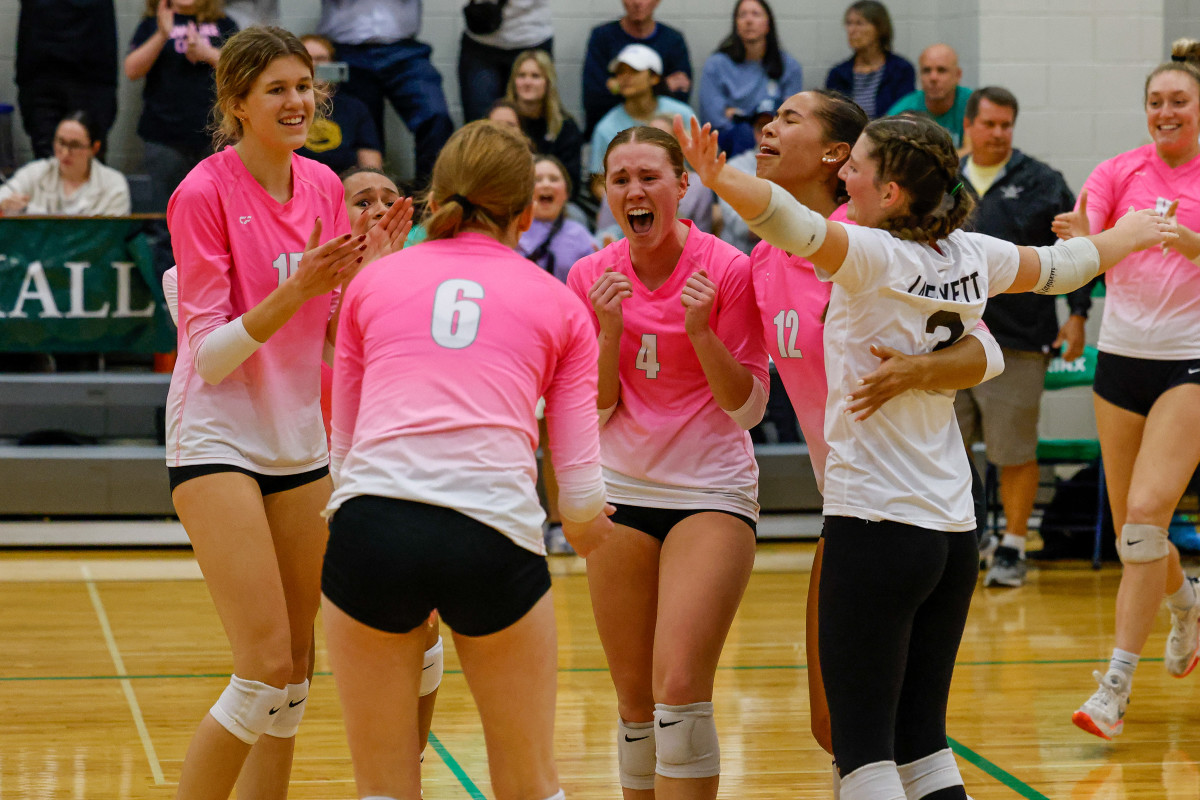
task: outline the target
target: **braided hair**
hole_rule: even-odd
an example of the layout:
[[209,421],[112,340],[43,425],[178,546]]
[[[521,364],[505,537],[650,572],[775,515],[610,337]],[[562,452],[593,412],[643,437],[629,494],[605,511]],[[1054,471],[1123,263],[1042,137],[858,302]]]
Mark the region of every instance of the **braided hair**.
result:
[[974,207],[974,202],[969,193],[963,190],[959,177],[959,160],[949,133],[930,119],[918,116],[899,116],[875,120],[866,126],[864,133],[871,145],[878,172],[876,183],[893,181],[907,193],[909,202],[905,212],[888,218],[878,226],[900,239],[931,243],[944,238],[964,224]]

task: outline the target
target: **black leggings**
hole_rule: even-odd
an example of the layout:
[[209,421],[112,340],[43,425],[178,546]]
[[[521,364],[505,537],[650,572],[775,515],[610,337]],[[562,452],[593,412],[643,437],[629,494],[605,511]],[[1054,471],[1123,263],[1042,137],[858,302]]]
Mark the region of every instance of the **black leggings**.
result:
[[866,764],[885,760],[904,765],[947,748],[945,717],[954,664],[978,574],[978,545],[972,532],[940,532],[889,521],[873,522],[847,517],[828,517],[825,521],[825,542],[819,589],[819,653],[830,714],[833,751],[841,775],[845,776]]

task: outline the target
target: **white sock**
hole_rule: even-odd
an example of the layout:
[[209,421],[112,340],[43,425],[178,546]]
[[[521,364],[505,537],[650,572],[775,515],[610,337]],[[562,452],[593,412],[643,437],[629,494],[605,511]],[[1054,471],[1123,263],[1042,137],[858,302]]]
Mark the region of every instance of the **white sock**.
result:
[[1183,582],[1179,589],[1167,596],[1166,601],[1169,607],[1173,610],[1183,612],[1188,610],[1195,604],[1196,600],[1194,589],[1191,581],[1185,574]]
[[881,761],[863,765],[841,779],[841,797],[845,800],[906,800],[903,784],[894,761]]
[[1109,670],[1114,669],[1123,672],[1131,679],[1141,657],[1137,654],[1133,653],[1116,648],[1114,648],[1112,657],[1109,664]]
[[545,800],[565,800],[565,794],[564,790],[560,788],[556,793],[552,795]]
[[917,800],[935,792],[951,787],[963,785],[963,780],[959,772],[955,758],[951,750],[947,748],[924,757],[908,764],[898,765],[897,770],[909,800]]
[[1005,532],[1000,542],[1000,546],[1010,548],[1017,550],[1021,558],[1025,558],[1026,548],[1026,537],[1016,535],[1011,533]]

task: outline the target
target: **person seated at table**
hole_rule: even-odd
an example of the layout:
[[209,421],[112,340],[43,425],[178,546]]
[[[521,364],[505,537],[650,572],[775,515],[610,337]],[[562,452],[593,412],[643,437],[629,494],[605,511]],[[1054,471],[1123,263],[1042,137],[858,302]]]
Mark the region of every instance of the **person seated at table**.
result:
[[120,172],[101,163],[95,158],[102,145],[89,116],[83,110],[67,114],[59,123],[53,137],[53,157],[33,161],[15,172],[8,182],[0,186],[0,213],[7,215],[23,214],[89,216],[122,216],[130,213],[131,205],[128,183]]

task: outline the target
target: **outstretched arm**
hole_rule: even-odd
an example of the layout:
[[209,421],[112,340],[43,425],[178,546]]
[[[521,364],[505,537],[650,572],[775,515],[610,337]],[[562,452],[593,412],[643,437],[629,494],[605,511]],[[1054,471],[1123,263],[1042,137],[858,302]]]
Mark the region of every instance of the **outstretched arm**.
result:
[[726,160],[717,143],[718,134],[707,124],[701,127],[696,119],[690,120],[690,133],[684,129],[682,118],[677,115],[674,124],[674,131],[688,161],[699,175],[703,183],[729,204],[748,224],[753,232],[774,246],[805,258],[830,275],[836,273],[844,261],[848,250],[848,237],[841,223],[827,221],[823,216],[803,205],[782,188],[770,182],[725,166]]

